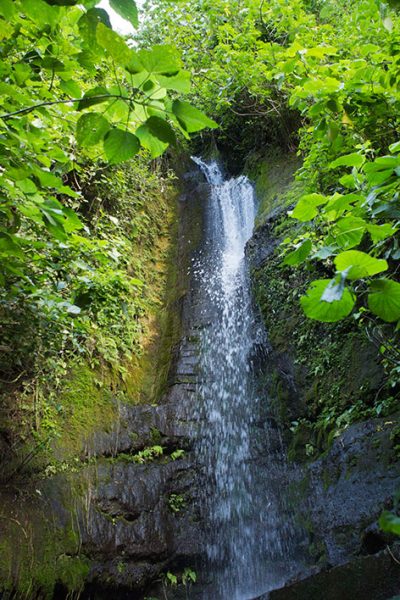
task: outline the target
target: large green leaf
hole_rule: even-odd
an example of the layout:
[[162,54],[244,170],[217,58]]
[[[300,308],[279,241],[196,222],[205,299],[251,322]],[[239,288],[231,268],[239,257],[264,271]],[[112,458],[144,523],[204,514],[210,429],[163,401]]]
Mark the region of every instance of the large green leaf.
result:
[[[165,151],[170,142],[161,140],[159,136],[155,134],[154,130],[152,130],[148,122],[150,119],[138,128],[135,132],[140,141],[141,145],[145,148],[150,151],[152,159],[161,155]],[[155,116],[150,118],[156,118]]]
[[345,249],[354,247],[360,243],[366,229],[367,224],[364,220],[358,217],[349,216],[338,220],[335,227],[333,230],[329,240],[341,247]]
[[365,201],[365,197],[360,194],[349,193],[345,195],[335,194],[329,201],[324,208],[323,212],[325,213],[327,220],[334,220],[344,212],[353,207],[355,203],[359,204]]
[[393,533],[400,536],[400,517],[393,513],[388,511],[384,511],[379,519],[379,526],[383,531]]
[[41,25],[54,27],[59,20],[59,8],[55,6],[51,6],[43,0],[23,0],[21,7],[21,12],[38,24]]
[[96,33],[97,41],[102,48],[104,48],[115,62],[120,65],[125,65],[129,63],[132,57],[132,50],[127,45],[123,38],[119,34],[112,30],[102,23],[100,22],[97,26]]
[[390,279],[383,278],[371,282],[369,287],[368,302],[368,306],[372,312],[387,322],[393,322],[400,319],[400,284]]
[[297,265],[302,263],[307,258],[311,251],[312,245],[311,241],[308,239],[300,243],[296,249],[289,253],[284,257],[283,263],[286,265]]
[[300,298],[300,302],[306,316],[317,321],[321,321],[325,323],[333,323],[342,319],[351,313],[355,302],[354,296],[347,287],[343,289],[340,300],[335,300],[328,302],[322,299],[322,297],[333,280],[327,279],[320,279],[313,282],[307,291],[306,295]]
[[379,225],[377,224],[368,224],[367,229],[369,233],[374,244],[384,240],[392,236],[397,230],[397,229],[388,223]]
[[138,12],[136,4],[133,0],[109,0],[111,8],[115,10],[121,17],[127,20],[136,28],[138,24]]
[[393,170],[399,166],[400,166],[400,156],[392,156],[384,156],[376,158],[374,162],[370,162],[365,164],[363,169],[365,173],[369,173],[373,172],[382,171],[390,169]]
[[189,133],[197,132],[205,128],[217,128],[218,124],[192,105],[185,101],[175,100],[172,105],[172,110],[182,127]]
[[12,236],[5,232],[0,232],[0,254],[6,256],[24,258],[24,255],[21,248],[14,240]]
[[181,69],[181,61],[177,52],[172,46],[166,45],[155,45],[149,49],[143,49],[137,52],[136,56],[145,70],[150,73],[165,75],[175,74]]
[[318,213],[317,207],[324,204],[328,203],[328,198],[320,194],[314,193],[302,196],[295,207],[294,210],[289,213],[291,217],[303,222],[309,221],[313,219]]
[[367,173],[366,177],[368,182],[371,186],[376,186],[380,185],[392,177],[393,173],[393,169],[385,169],[387,170],[383,170],[375,172],[371,172]]
[[323,322],[335,322],[340,320],[349,315],[353,308],[355,303],[355,299],[353,293],[347,288],[343,288],[340,299],[331,301],[321,300],[329,286],[332,285],[332,280],[315,280],[308,289],[305,296],[300,299],[301,305],[305,314],[310,318]]
[[163,119],[157,116],[151,116],[145,123],[149,129],[151,133],[163,142],[175,145],[176,141],[176,137],[174,132],[170,125]]
[[104,140],[104,148],[106,156],[110,163],[115,164],[125,161],[133,157],[140,150],[140,143],[138,137],[127,131],[115,128],[108,132]]
[[86,92],[83,97],[79,102],[77,108],[78,110],[82,110],[94,105],[104,102],[108,100],[109,93],[104,86],[97,86]]
[[338,158],[329,165],[330,168],[336,168],[342,166],[350,166],[358,168],[362,166],[365,160],[364,156],[357,153],[352,153]]
[[343,252],[336,256],[334,261],[338,271],[347,271],[346,276],[349,279],[357,279],[371,276],[389,269],[386,260],[375,258],[366,253],[355,250],[351,250]]
[[180,92],[185,93],[189,93],[191,88],[190,77],[190,73],[187,71],[181,70],[175,75],[168,76],[162,75],[157,75],[157,80],[160,85],[166,89],[171,89]]
[[400,141],[394,143],[389,146],[389,151],[393,153],[398,152],[400,152]]
[[[96,8],[92,8],[82,15],[78,22],[79,31],[82,37],[87,43],[92,50],[94,46],[97,46],[97,41],[96,34],[97,26],[101,23],[105,26],[111,29],[111,23],[108,14],[104,9]],[[89,65],[93,62],[92,55],[89,61]]]
[[104,136],[110,127],[109,123],[105,117],[98,113],[93,112],[82,115],[79,119],[78,118],[76,135],[78,144],[87,147],[97,144]]

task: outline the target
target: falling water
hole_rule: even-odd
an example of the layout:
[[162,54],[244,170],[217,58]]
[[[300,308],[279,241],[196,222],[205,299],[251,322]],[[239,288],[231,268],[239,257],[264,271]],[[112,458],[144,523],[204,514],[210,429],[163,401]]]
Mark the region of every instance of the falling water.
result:
[[[245,246],[252,234],[256,210],[256,204],[252,186],[245,176],[225,180],[216,162],[207,164],[197,157],[193,159],[205,176],[210,186],[210,196],[206,213],[206,238],[203,251],[195,266],[198,282],[206,297],[200,347],[200,396],[202,429],[197,449],[200,459],[205,466],[207,483],[204,493],[204,511],[209,527],[207,539],[208,576],[212,584],[203,597],[209,600],[243,600],[256,597],[279,585],[283,576],[290,572],[290,526],[284,512],[278,487],[283,483],[275,477],[282,469],[281,458],[256,460],[257,428],[260,400],[257,394],[253,360],[256,348],[265,345],[264,333],[252,304],[249,281],[245,258]],[[272,432],[263,430],[262,435],[267,439]]]

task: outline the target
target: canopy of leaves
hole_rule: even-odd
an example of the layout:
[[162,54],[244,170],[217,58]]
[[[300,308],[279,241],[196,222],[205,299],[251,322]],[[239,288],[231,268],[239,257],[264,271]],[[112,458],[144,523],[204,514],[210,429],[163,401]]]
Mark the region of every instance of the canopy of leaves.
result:
[[[280,143],[290,149],[297,145],[304,161],[297,177],[307,183],[308,193],[300,198],[288,214],[301,225],[284,258],[284,265],[291,266],[307,263],[334,276],[337,269],[352,286],[345,298],[355,298],[354,305],[370,311],[384,320],[394,320],[396,303],[387,313],[382,303],[386,292],[395,295],[397,274],[396,263],[400,257],[398,235],[400,184],[400,70],[400,16],[395,4],[382,3],[377,0],[357,0],[350,4],[344,0],[309,1],[305,0],[259,2],[255,0],[210,3],[205,0],[182,1],[173,5],[166,0],[150,4],[150,14],[158,18],[157,28],[150,18],[140,36],[143,40],[177,44],[187,69],[199,75],[193,95],[196,105],[201,106],[223,126],[217,136],[228,148],[232,148],[232,136],[236,136],[238,146],[243,148],[243,137],[250,137],[252,144]],[[391,283],[385,284],[380,291],[368,292],[368,281],[384,271]],[[335,304],[320,301],[321,320],[327,320],[329,310],[334,321],[340,313]],[[301,305],[309,307],[309,295]],[[224,131],[229,131],[230,139],[224,140]],[[311,296],[316,300],[318,285]],[[342,319],[352,311],[342,312]],[[314,319],[319,311],[313,310]]]

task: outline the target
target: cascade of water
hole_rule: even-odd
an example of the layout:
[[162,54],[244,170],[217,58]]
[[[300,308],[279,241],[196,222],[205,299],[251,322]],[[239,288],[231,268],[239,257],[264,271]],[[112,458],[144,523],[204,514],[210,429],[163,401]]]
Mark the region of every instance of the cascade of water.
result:
[[[256,210],[255,196],[250,182],[243,176],[225,181],[216,162],[208,164],[198,158],[192,157],[209,182],[211,195],[206,213],[206,236],[205,249],[195,266],[198,282],[207,298],[205,303],[207,315],[200,342],[200,381],[199,388],[202,426],[197,449],[200,461],[205,465],[207,484],[204,493],[203,507],[209,526],[207,544],[208,566],[212,587],[205,597],[210,600],[242,600],[255,597],[277,586],[283,574],[288,575],[288,554],[290,527],[285,520],[275,475],[283,466],[268,460],[260,470],[260,462],[254,459],[259,400],[257,396],[252,358],[255,346],[264,334],[253,309],[245,257],[245,246],[252,234]],[[263,430],[261,434],[268,437],[270,432]]]

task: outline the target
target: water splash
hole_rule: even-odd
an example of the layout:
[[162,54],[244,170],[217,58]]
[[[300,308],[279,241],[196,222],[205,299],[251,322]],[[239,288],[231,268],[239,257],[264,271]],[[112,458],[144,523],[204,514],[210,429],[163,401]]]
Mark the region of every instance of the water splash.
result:
[[265,344],[263,328],[259,325],[251,300],[249,279],[245,258],[245,247],[252,234],[256,210],[256,204],[253,189],[247,178],[242,176],[225,181],[216,162],[206,163],[199,158],[193,157],[210,185],[210,197],[206,214],[206,239],[203,252],[195,265],[198,282],[205,296],[203,326],[200,343],[200,382],[199,386],[202,429],[197,449],[199,460],[205,465],[207,485],[204,494],[203,508],[209,527],[207,542],[208,570],[212,583],[204,598],[216,600],[242,600],[255,597],[279,585],[282,579],[291,569],[288,560],[292,525],[286,522],[278,487],[283,483],[277,477],[282,471],[281,457],[283,453],[279,439],[275,436],[273,444],[279,448],[274,461],[269,458],[262,464],[255,458],[259,435],[270,438],[272,431],[256,429],[260,402],[256,391],[253,358],[256,347]]

